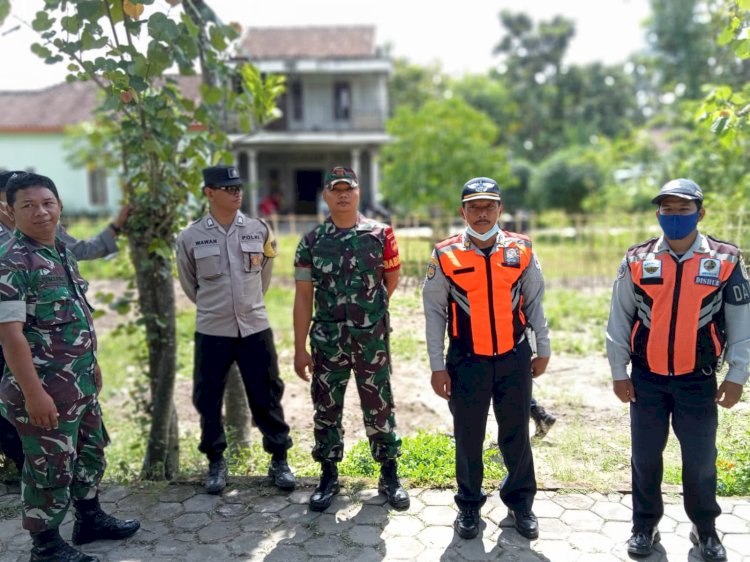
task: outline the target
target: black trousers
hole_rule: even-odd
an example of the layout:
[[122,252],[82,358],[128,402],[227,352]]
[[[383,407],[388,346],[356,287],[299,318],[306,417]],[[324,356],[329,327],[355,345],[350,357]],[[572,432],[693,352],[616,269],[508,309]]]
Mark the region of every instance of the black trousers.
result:
[[451,394],[449,405],[453,415],[456,446],[456,475],[458,490],[455,500],[459,508],[472,507],[481,507],[487,499],[482,487],[484,469],[482,455],[489,407],[492,402],[498,429],[498,442],[508,473],[500,488],[500,498],[510,509],[523,511],[531,509],[537,488],[529,432],[529,423],[532,382],[531,375],[531,351],[527,341],[522,341],[512,352],[493,358],[472,355],[453,358],[448,354],[448,370],[451,377]]
[[[0,415],[0,451],[9,459],[13,461],[20,473],[24,463],[24,455],[20,438],[14,425],[10,423],[7,419]],[[0,347],[0,376],[1,378],[5,367],[5,361],[2,352],[2,347]]]
[[245,337],[223,337],[195,333],[194,378],[193,402],[201,418],[201,438],[199,448],[210,459],[219,458],[227,446],[226,437],[222,420],[223,395],[228,371],[232,363],[236,361],[242,378],[251,412],[256,425],[263,435],[263,448],[277,458],[285,458],[287,450],[292,444],[281,403],[284,387],[279,375],[278,362],[271,328]]
[[670,421],[681,447],[683,498],[686,514],[702,533],[714,530],[714,521],[722,512],[716,500],[717,475],[716,462],[717,457],[716,438],[718,423],[718,409],[715,399],[717,384],[715,373],[707,376],[701,372],[671,377],[654,374],[634,365],[631,379],[635,390],[636,402],[630,402],[632,456],[631,461],[633,496],[633,525],[638,528],[651,528],[656,526],[664,513],[661,485],[663,476],[663,452],[668,440]]

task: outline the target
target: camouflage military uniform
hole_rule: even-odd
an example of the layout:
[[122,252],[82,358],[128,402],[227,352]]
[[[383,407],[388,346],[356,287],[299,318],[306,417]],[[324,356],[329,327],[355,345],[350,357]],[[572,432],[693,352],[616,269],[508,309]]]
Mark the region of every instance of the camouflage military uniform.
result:
[[344,451],[342,420],[344,397],[351,370],[353,369],[363,411],[363,416],[373,458],[380,462],[400,456],[401,441],[396,432],[394,407],[390,383],[389,330],[387,313],[388,295],[384,282],[384,271],[398,269],[398,254],[386,263],[384,248],[389,237],[396,245],[390,227],[359,215],[355,226],[350,229],[338,229],[330,218],[303,237],[298,246],[295,259],[295,280],[313,282],[315,311],[310,332],[310,342],[314,366],[311,390],[314,407],[314,460],[341,461]]
[[[107,227],[94,237],[87,240],[80,240],[73,237],[62,227],[58,225],[57,234],[77,260],[90,260],[107,256],[118,251],[115,235],[111,227]],[[23,455],[21,442],[15,427],[0,415],[0,449],[7,457],[12,458],[21,471]],[[13,239],[13,231],[0,223],[0,246]],[[4,371],[5,361],[0,346],[0,377]]]
[[32,425],[26,412],[24,396],[12,373],[6,368],[0,384],[0,413],[14,424],[21,438],[26,459],[22,475],[23,527],[33,532],[56,528],[63,520],[71,498],[78,500],[95,498],[105,467],[103,449],[108,442],[97,399],[94,373],[97,347],[90,306],[85,297],[88,283],[80,277],[75,259],[59,239],[55,249],[42,245],[16,231],[13,240],[0,250],[0,322],[25,322],[23,330],[29,344],[35,368],[45,390],[55,402],[59,415],[58,429],[48,430]]

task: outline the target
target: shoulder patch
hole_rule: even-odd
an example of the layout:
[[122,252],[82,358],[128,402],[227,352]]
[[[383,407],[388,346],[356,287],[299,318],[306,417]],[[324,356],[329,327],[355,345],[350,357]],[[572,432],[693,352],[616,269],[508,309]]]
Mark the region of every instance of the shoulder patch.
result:
[[622,279],[626,276],[628,268],[628,264],[624,261],[622,262],[621,262],[617,272],[617,280]]

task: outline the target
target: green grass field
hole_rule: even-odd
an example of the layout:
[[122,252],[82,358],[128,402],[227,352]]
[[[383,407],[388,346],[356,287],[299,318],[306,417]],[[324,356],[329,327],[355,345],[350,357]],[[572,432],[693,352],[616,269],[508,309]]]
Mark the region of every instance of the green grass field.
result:
[[[634,240],[643,239],[647,233],[636,228],[573,239],[558,231],[537,235],[535,245],[548,280],[593,278],[600,274],[607,282],[594,284],[600,289],[583,293],[578,289],[548,288],[545,298],[546,312],[554,334],[553,353],[584,357],[604,354],[604,331],[609,305],[608,280],[613,277],[625,248]],[[535,448],[536,464],[546,470],[562,486],[605,491],[619,485],[629,468],[629,434],[626,409],[613,427],[600,431],[594,430],[580,397],[546,381],[542,398],[551,399],[565,408],[572,422],[555,427],[555,445],[544,442]],[[101,397],[113,442],[108,450],[109,466],[107,478],[114,480],[136,480],[144,451],[146,424],[138,409],[145,387],[143,334],[132,325],[101,336],[100,357],[107,381]],[[453,443],[449,436],[421,432],[405,437],[400,473],[413,485],[443,487],[454,486]],[[726,495],[750,495],[750,422],[745,409],[721,412],[719,447],[719,492]],[[285,282],[273,284],[267,295],[267,307],[280,356],[291,354],[293,342],[291,309],[293,301],[293,256],[299,237],[295,235],[279,236],[279,258],[275,261],[274,277]],[[421,296],[418,288],[433,241],[402,236],[399,241],[406,286],[413,289],[397,291],[391,307],[392,322],[398,323],[421,315]],[[367,442],[350,443],[340,472],[347,477],[367,479],[376,477],[376,467],[370,457]],[[112,259],[81,263],[81,269],[85,277],[104,279],[129,279],[133,273],[125,251]],[[193,311],[178,314],[178,378],[190,380],[192,370]],[[257,441],[247,450],[234,450],[230,465],[233,474],[252,474],[264,471],[268,459]],[[181,452],[182,477],[201,476],[205,461],[197,451],[197,435],[188,433],[182,435]],[[393,362],[424,360],[422,335],[408,332],[392,343]],[[671,439],[665,454],[665,484],[680,484],[680,459],[675,439]],[[505,471],[495,448],[489,448],[486,454],[486,488],[498,485]],[[312,462],[308,451],[293,447],[290,460],[299,476],[317,476],[318,466]],[[80,222],[69,229],[75,236],[84,237],[97,233],[107,222]],[[295,377],[289,365],[282,365],[282,377]]]

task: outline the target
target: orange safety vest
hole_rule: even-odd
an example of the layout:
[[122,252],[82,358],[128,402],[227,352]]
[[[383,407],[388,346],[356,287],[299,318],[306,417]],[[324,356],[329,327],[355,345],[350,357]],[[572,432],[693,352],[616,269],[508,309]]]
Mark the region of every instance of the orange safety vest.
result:
[[626,254],[634,286],[637,308],[631,332],[631,358],[634,363],[656,374],[672,376],[682,375],[713,367],[722,353],[726,340],[725,331],[723,287],[739,261],[739,250],[734,246],[706,237],[710,249],[709,253],[697,252],[690,258],[680,263],[668,250],[655,253],[658,249],[656,238],[630,248]]
[[501,355],[510,351],[523,336],[526,320],[522,312],[523,298],[520,292],[519,279],[532,260],[531,242],[527,236],[503,231],[502,245],[496,247],[488,257],[477,251],[468,240],[464,242],[463,235],[459,234],[447,239],[436,245],[436,251],[442,272],[450,283],[448,315],[448,332],[451,346],[464,352],[485,356]]

